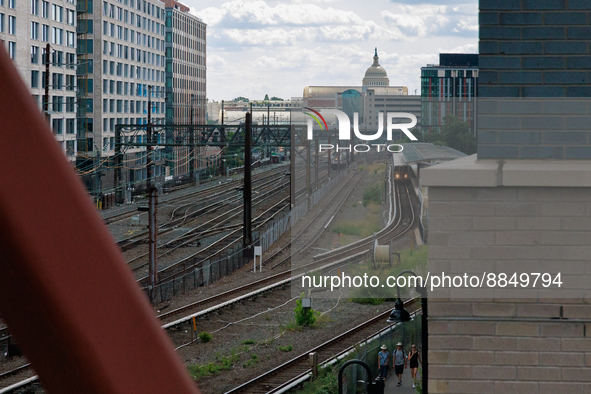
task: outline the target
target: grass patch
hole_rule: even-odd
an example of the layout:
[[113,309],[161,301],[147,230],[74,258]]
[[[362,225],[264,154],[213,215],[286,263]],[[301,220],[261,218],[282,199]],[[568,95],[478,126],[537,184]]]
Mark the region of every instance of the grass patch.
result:
[[299,325],[295,322],[295,319],[292,320],[285,324],[280,326],[280,328],[284,331],[296,332],[297,331],[302,331],[303,327]]
[[206,343],[211,341],[212,337],[212,336],[210,333],[206,332],[200,332],[202,333],[198,334],[198,337],[202,343]]
[[246,340],[241,343],[244,345],[251,345],[256,343],[256,341],[252,340],[248,339],[250,340]]
[[256,354],[252,354],[250,359],[243,364],[243,368],[248,368],[253,366],[257,364],[259,360],[257,355]]
[[[386,286],[388,276],[397,277],[399,273],[405,270],[410,270],[419,275],[425,276],[426,272],[428,252],[428,246],[415,246],[411,254],[410,249],[406,249],[400,252],[401,257],[401,261],[400,265],[390,268],[389,265],[383,265],[377,268],[373,268],[369,260],[360,265],[351,266],[345,274],[350,277],[367,275],[368,277],[375,276],[379,277],[380,283],[385,285],[384,287],[371,287],[368,281],[368,287],[363,286],[352,290],[350,301],[363,304],[374,305],[378,305],[389,299],[394,299],[396,296],[396,287],[390,287]],[[408,293],[409,287],[401,288],[401,294]]]
[[363,194],[363,206],[366,207],[371,203],[376,203],[374,204],[380,205],[382,200],[382,196],[384,192],[384,186],[383,182],[378,182],[366,188]]
[[293,350],[293,346],[290,344],[286,346],[279,346],[278,349],[279,350],[283,352],[289,352]]
[[362,220],[356,221],[340,221],[335,224],[332,228],[332,232],[344,235],[356,236],[364,238],[369,236],[376,232],[380,231],[384,227],[380,225],[379,220],[376,215],[366,215]]
[[193,380],[197,381],[202,378],[214,375],[224,370],[230,370],[236,363],[240,361],[240,355],[235,353],[233,349],[231,356],[220,357],[216,357],[216,361],[203,365],[193,365],[188,367],[189,373]]

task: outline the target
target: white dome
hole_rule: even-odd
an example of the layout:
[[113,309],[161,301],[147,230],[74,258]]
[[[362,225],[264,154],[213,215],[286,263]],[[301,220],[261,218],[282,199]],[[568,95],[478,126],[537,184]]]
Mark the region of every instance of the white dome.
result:
[[365,75],[362,82],[362,86],[389,86],[389,81],[386,70],[380,66],[379,62],[379,58],[377,54],[377,47],[373,59],[373,64],[366,70]]

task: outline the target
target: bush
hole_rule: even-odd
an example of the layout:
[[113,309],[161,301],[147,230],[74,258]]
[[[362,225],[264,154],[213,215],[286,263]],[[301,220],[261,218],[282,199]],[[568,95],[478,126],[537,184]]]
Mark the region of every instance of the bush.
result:
[[283,346],[279,346],[278,349],[279,350],[283,352],[289,352],[293,350],[293,346],[290,344],[291,345]]
[[382,197],[383,189],[383,183],[375,183],[375,184],[365,189],[363,196],[363,206],[366,207],[371,203],[375,203],[380,206]]
[[253,340],[246,340],[241,343],[244,345],[249,345],[257,343]]
[[206,343],[212,340],[212,336],[210,333],[206,332],[200,332],[202,333],[198,334],[198,337],[202,343]]
[[308,327],[313,326],[316,321],[316,318],[319,313],[310,308],[303,308],[302,303],[302,299],[304,296],[303,292],[300,297],[296,302],[295,315],[295,321],[297,325],[304,327]]

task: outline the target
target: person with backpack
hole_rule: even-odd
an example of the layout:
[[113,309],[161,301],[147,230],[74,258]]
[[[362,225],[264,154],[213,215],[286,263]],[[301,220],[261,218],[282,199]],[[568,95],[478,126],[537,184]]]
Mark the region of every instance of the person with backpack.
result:
[[407,367],[407,357],[402,347],[402,343],[398,341],[396,350],[393,353],[393,361],[395,372],[398,378],[397,386],[400,387],[402,384],[402,376],[404,371]]
[[380,377],[384,379],[388,378],[387,377],[389,364],[388,363],[390,355],[385,344],[384,343],[381,347],[382,350],[378,353],[378,361]]

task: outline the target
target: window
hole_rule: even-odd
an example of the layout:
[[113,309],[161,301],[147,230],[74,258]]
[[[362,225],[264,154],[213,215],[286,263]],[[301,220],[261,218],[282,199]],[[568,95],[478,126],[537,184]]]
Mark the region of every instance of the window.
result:
[[70,91],[74,91],[76,89],[75,80],[75,76],[73,75],[66,75],[66,90]]
[[39,62],[39,47],[35,46],[31,46],[31,63],[34,64],[38,64]]
[[0,13],[0,32],[2,32],[2,34],[5,30],[5,15],[2,13]]
[[63,22],[63,7],[59,6],[55,4],[52,4],[52,19],[55,21],[59,22]]
[[34,15],[39,15],[39,0],[31,0],[31,14]]
[[66,45],[69,47],[75,47],[75,33],[73,32],[67,32],[67,36]]
[[40,39],[39,38],[39,23],[37,22],[31,22],[31,39],[36,40]]
[[8,4],[9,8],[14,9],[16,8],[16,0],[8,0]]
[[62,112],[63,110],[63,97],[59,96],[53,96],[52,99],[52,106],[53,112]]
[[75,97],[66,97],[66,112],[75,112]]
[[12,34],[15,35],[16,33],[16,17],[14,16],[9,16],[8,34]]
[[52,43],[55,44],[59,45],[63,45],[63,29],[52,27]]
[[[66,53],[67,68],[72,69],[76,69],[76,55],[73,53]],[[79,70],[82,73],[92,73],[92,60],[88,60],[84,62],[86,63],[81,64]]]
[[49,18],[50,6],[49,2],[47,1],[42,1],[42,17],[47,19]]
[[34,70],[32,71],[31,72],[31,88],[38,88],[39,82],[39,71]]
[[63,119],[59,118],[57,118],[52,120],[52,126],[54,133],[59,135],[63,134]]
[[8,48],[9,56],[12,60],[16,60],[16,42],[9,42],[8,44]]
[[[76,130],[75,127],[75,119],[66,119],[66,134],[75,134]],[[70,142],[69,140],[68,142]],[[71,142],[73,142],[72,140]]]
[[49,25],[42,25],[42,30],[41,35],[42,41],[47,42],[49,41]]
[[76,25],[76,12],[73,10],[66,10],[67,16],[67,24],[74,26]]
[[55,73],[53,73],[52,76],[52,88],[55,90],[61,90],[63,86],[63,74]]

